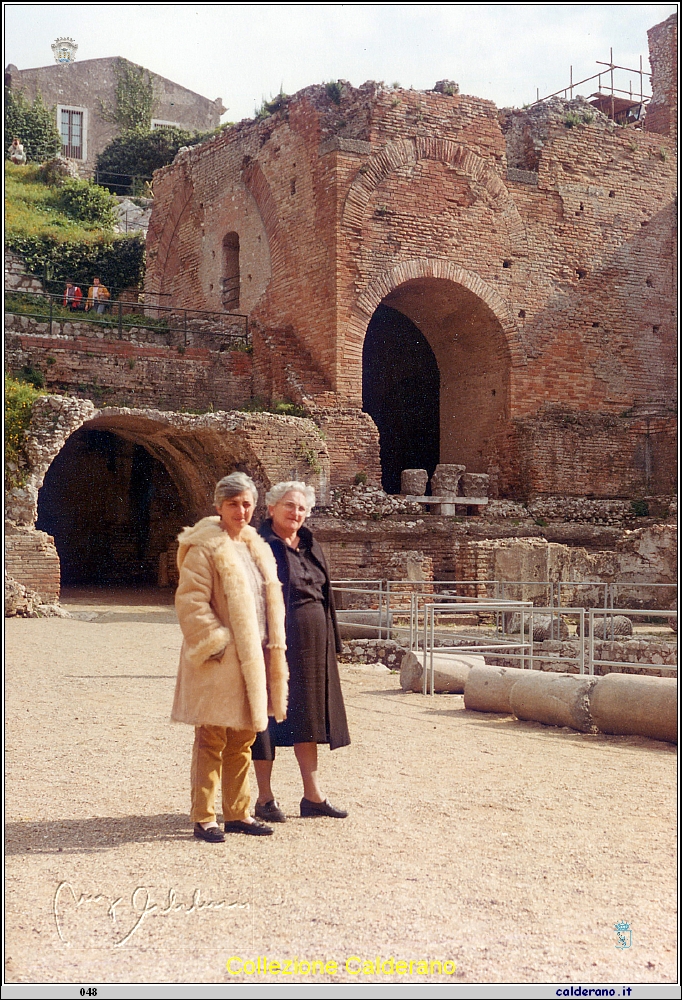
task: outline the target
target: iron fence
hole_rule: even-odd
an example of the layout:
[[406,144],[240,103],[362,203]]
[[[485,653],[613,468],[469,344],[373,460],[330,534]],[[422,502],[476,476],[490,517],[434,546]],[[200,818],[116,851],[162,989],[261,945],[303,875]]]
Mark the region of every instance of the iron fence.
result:
[[[560,668],[575,665],[579,674],[594,674],[595,663],[614,668],[628,667],[629,660],[606,660],[595,655],[595,619],[602,619],[602,638],[606,641],[617,639],[614,621],[616,615],[677,620],[677,612],[671,609],[617,608],[613,607],[613,596],[620,587],[676,591],[677,584],[657,584],[605,583],[601,581],[578,582],[461,580],[457,581],[428,581],[342,580],[332,582],[332,590],[346,601],[346,595],[357,595],[355,608],[344,608],[339,615],[340,621],[373,638],[398,640],[412,651],[423,650],[425,663],[429,663],[433,683],[433,653],[477,653],[517,661],[522,668],[535,669],[537,663],[551,659]],[[493,635],[461,631],[454,636],[447,619],[465,615],[486,616]],[[597,589],[598,603],[579,605],[561,604],[561,587],[566,588],[587,587]],[[505,590],[531,585],[543,589],[550,599],[546,605],[535,605],[532,600],[516,600],[505,596]],[[538,617],[550,618],[542,624],[546,638],[570,643],[569,648],[538,649],[534,626]],[[475,596],[453,593],[458,587],[484,589],[494,593]],[[576,624],[575,636],[560,635],[565,617]],[[677,664],[643,663],[637,661],[636,667],[646,669],[674,668]],[[369,622],[365,619],[368,610],[377,615]],[[520,620],[512,624],[514,614]]]
[[139,331],[147,331],[146,341],[160,339],[169,346],[184,348],[194,346],[218,350],[249,350],[251,346],[248,316],[244,314],[182,308],[144,300],[148,297],[141,292],[142,301],[110,300],[98,302],[98,308],[103,307],[102,313],[92,307],[88,309],[88,301],[85,296],[78,302],[65,305],[65,293],[34,292],[5,289],[5,311],[46,321],[48,325],[48,336],[53,336],[54,323],[85,323],[100,327],[103,331],[120,339],[139,339]]

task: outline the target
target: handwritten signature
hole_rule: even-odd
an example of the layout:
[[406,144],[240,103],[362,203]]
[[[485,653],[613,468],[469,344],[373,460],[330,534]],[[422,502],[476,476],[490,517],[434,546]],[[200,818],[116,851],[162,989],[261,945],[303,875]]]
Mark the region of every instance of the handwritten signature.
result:
[[151,915],[166,916],[175,913],[191,914],[209,910],[228,909],[248,909],[250,904],[236,901],[201,899],[201,889],[195,889],[190,903],[180,902],[175,888],[169,888],[165,905],[153,901],[150,891],[146,886],[138,886],[131,892],[129,903],[132,914],[126,915],[117,911],[118,907],[127,908],[123,896],[115,898],[99,893],[77,892],[69,881],[62,881],[57,887],[53,900],[53,911],[57,932],[62,943],[70,945],[65,935],[65,925],[67,913],[75,906],[75,911],[93,904],[107,905],[106,915],[118,934],[125,930],[122,937],[114,941],[114,947],[126,945],[140,928],[145,920]]

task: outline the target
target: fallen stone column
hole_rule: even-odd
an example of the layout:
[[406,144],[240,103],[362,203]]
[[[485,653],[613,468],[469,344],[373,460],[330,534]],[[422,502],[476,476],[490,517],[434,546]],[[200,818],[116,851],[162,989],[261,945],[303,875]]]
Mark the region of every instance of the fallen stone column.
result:
[[511,714],[510,697],[512,687],[526,671],[520,668],[501,666],[480,665],[473,668],[467,677],[464,692],[464,704],[467,709],[488,712],[498,712]]
[[[464,654],[453,655],[441,654],[434,654],[434,691],[438,693],[463,693],[470,671],[485,664],[484,656]],[[400,674],[401,689],[417,692],[423,692],[423,667],[424,657],[423,653],[408,652],[402,659]],[[427,676],[427,691],[430,692],[430,654],[427,654],[426,662]]]
[[510,701],[511,712],[519,719],[537,721],[548,725],[565,726],[585,732],[590,732],[595,728],[590,711],[590,696],[593,688],[600,682],[599,678],[584,675],[554,674],[528,670],[519,672],[524,675],[518,678],[511,690]]
[[673,679],[626,674],[611,673],[599,679],[595,689],[591,692],[590,712],[595,725],[604,733],[619,735],[638,735],[677,743],[677,681]]

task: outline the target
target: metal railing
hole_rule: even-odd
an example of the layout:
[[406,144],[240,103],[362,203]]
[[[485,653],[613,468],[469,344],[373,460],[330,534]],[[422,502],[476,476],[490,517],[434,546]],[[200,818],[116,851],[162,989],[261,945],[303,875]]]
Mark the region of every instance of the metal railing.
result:
[[107,188],[114,193],[121,196],[129,196],[134,197],[140,194],[143,188],[145,183],[149,183],[153,180],[151,175],[127,174],[117,172],[101,170],[96,169],[94,175],[94,183]]
[[[603,616],[602,636],[606,637],[606,622],[607,616],[624,615],[631,617],[649,617],[670,619],[674,617],[677,621],[677,611],[672,609],[664,611],[639,610],[611,608],[604,612],[589,608],[588,615],[589,626],[588,653],[589,674],[593,674],[595,661],[603,666],[620,667],[627,665],[631,661],[613,661],[600,658],[595,660],[594,642],[595,638],[595,617]],[[647,670],[655,669],[660,670],[663,665],[659,663],[651,663],[636,661],[637,668]]]
[[[676,592],[677,584],[646,584],[590,582],[512,581],[469,580],[441,581],[339,580],[331,584],[336,595],[358,595],[359,608],[341,610],[339,617],[341,622],[380,640],[397,639],[413,651],[422,650],[433,674],[433,653],[485,653],[491,658],[518,661],[522,668],[536,669],[535,664],[549,660],[563,667],[577,666],[578,674],[594,674],[595,664],[626,669],[632,660],[604,660],[595,653],[594,622],[602,619],[602,637],[605,642],[617,640],[614,622],[615,615],[677,619],[676,610],[613,608],[613,597],[618,588],[663,588]],[[495,633],[491,636],[459,631],[455,637],[451,628],[443,628],[453,616],[472,615],[487,617]],[[561,587],[566,588],[597,588],[597,606],[561,604]],[[505,589],[530,585],[543,588],[550,599],[546,606],[534,605],[532,600],[516,600],[505,596]],[[573,649],[537,649],[536,620],[540,617],[550,619],[542,624],[546,638],[571,644]],[[452,593],[457,587],[484,588],[494,593],[476,596]],[[636,661],[636,666],[645,669],[675,668],[677,664],[643,663]],[[376,621],[352,621],[368,611],[377,612]],[[567,636],[564,619],[574,620],[577,634]],[[519,622],[512,624],[511,615],[519,615]],[[610,641],[608,636],[606,622],[610,622]]]
[[[477,601],[460,603],[428,603],[424,605],[423,644],[424,665],[423,674],[423,693],[427,694],[427,660],[430,679],[430,695],[435,693],[435,679],[434,650],[438,648],[438,654],[456,653],[460,655],[467,652],[480,654],[484,652],[500,651],[507,657],[520,660],[521,669],[525,667],[526,649],[532,650],[532,637],[530,642],[525,642],[525,617],[528,612],[532,616],[532,606],[531,602],[497,601],[481,599]],[[519,642],[504,638],[497,642],[477,641],[470,644],[459,642],[455,645],[449,646],[441,644],[436,647],[436,618],[453,613],[454,606],[460,614],[470,611],[499,613],[516,613],[520,615],[521,623],[521,636]]]
[[93,308],[87,309],[87,298],[85,294],[76,306],[64,306],[64,293],[34,292],[5,289],[5,312],[29,316],[47,321],[51,338],[54,323],[88,323],[116,333],[118,339],[129,339],[131,330],[146,330],[164,339],[168,346],[187,346],[209,347],[218,351],[250,348],[251,341],[247,314],[241,314],[182,308],[141,301],[111,300],[98,304],[105,306],[102,314]]

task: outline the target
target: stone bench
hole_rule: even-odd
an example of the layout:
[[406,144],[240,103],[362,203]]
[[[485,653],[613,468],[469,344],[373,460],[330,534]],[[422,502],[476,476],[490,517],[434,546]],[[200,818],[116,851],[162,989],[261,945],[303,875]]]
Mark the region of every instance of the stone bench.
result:
[[439,507],[439,514],[445,516],[452,516],[456,514],[456,507],[467,506],[467,505],[478,506],[486,505],[489,502],[487,498],[473,497],[459,497],[461,496],[450,497],[418,496],[406,495],[405,500],[412,502],[435,505]]

